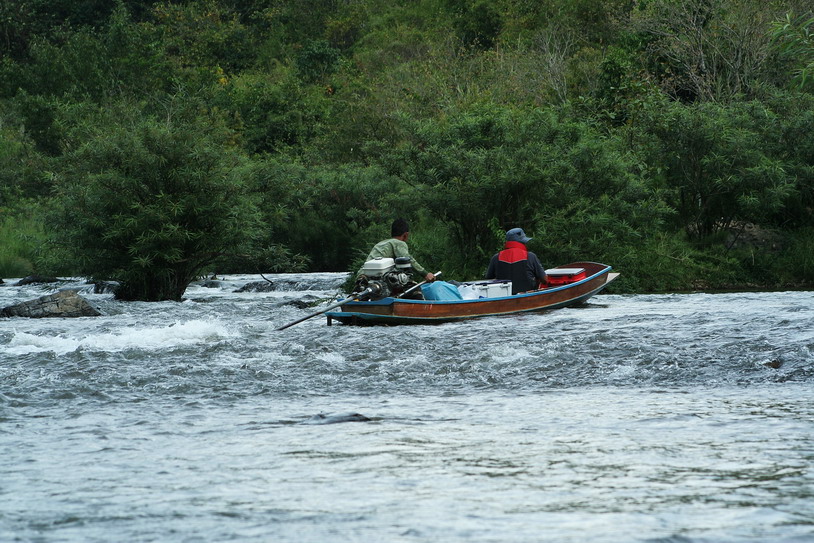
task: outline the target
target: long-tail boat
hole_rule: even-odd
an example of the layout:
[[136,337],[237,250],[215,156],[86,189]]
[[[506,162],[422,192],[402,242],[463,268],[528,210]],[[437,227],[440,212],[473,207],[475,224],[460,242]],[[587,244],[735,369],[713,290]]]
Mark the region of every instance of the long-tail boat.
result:
[[376,300],[347,300],[332,311],[325,313],[328,326],[335,320],[345,324],[423,324],[440,323],[482,317],[548,310],[579,305],[604,289],[621,274],[611,272],[611,266],[593,262],[574,262],[547,270],[548,282],[536,290],[511,295],[508,289],[502,290],[498,281],[481,281],[464,284],[489,296],[466,299],[440,300],[421,300],[396,297],[386,297]]

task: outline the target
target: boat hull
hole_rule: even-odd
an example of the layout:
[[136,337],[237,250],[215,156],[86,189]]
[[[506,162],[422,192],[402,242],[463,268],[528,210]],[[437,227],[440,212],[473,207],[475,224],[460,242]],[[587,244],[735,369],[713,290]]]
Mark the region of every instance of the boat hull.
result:
[[335,320],[345,324],[424,324],[441,323],[488,316],[503,315],[562,308],[581,304],[604,289],[620,275],[611,271],[611,267],[603,264],[588,262],[575,262],[558,268],[586,268],[586,278],[567,284],[504,297],[469,300],[410,300],[389,297],[374,301],[350,301],[342,305],[338,310],[326,313],[328,326]]

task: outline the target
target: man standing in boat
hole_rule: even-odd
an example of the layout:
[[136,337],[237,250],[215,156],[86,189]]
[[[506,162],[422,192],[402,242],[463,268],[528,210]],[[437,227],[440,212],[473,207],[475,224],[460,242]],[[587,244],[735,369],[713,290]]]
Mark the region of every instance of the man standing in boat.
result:
[[[391,226],[391,238],[382,241],[376,244],[372,249],[366,260],[368,261],[380,258],[390,258],[407,257],[411,259],[411,265],[414,270],[421,275],[429,282],[435,281],[435,275],[424,268],[414,259],[410,257],[407,242],[410,233],[407,221],[403,218],[399,218],[394,221]],[[357,275],[362,273],[360,269]]]
[[514,228],[507,231],[504,249],[492,257],[485,276],[486,279],[512,280],[512,294],[534,290],[547,281],[545,271],[535,253],[528,251],[526,245],[532,238],[527,237],[524,231],[520,228]]

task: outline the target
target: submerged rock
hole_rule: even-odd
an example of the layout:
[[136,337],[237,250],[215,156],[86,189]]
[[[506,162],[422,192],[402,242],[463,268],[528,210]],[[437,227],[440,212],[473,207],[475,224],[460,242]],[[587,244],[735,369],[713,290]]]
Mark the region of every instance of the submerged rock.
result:
[[67,290],[48,295],[32,300],[19,303],[0,310],[0,317],[17,317],[37,318],[101,316],[101,313],[91,306],[89,302],[80,296],[73,290]]
[[315,415],[302,423],[305,424],[331,424],[349,422],[369,422],[371,419],[361,414],[357,413],[325,414],[320,413],[320,414]]
[[274,283],[267,281],[257,281],[253,282],[249,282],[239,289],[235,290],[236,293],[247,292],[272,292],[277,290]]
[[14,286],[23,286],[31,284],[49,283],[53,283],[61,281],[61,280],[55,277],[44,276],[36,275],[30,275],[19,280]]
[[281,303],[280,306],[291,306],[295,307],[299,309],[307,309],[312,308],[320,304],[324,300],[312,295],[304,296],[305,297],[289,300]]
[[204,288],[210,288],[217,289],[222,287],[222,282],[214,279],[208,279],[208,280],[201,281],[200,286]]
[[96,294],[115,294],[117,291],[120,285],[117,281],[95,281],[91,283],[93,284],[93,292]]

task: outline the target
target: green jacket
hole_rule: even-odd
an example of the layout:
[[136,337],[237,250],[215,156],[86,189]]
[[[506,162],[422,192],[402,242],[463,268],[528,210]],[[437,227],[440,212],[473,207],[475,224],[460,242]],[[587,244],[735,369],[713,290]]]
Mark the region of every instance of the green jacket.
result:
[[[387,258],[410,257],[411,261],[412,268],[417,272],[424,276],[428,273],[415,259],[412,259],[409,254],[407,242],[402,241],[394,238],[390,238],[377,243],[372,249],[366,260],[367,261],[379,258]],[[360,269],[357,275],[362,273]]]

